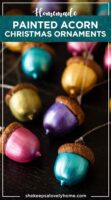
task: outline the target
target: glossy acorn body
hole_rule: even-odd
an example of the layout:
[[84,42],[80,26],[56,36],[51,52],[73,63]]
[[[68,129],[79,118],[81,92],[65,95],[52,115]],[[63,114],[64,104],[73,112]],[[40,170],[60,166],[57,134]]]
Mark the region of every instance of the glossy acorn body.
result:
[[54,173],[57,180],[61,182],[59,183],[62,185],[66,185],[71,186],[77,184],[83,180],[84,180],[85,177],[88,171],[90,165],[88,160],[79,155],[73,153],[63,152],[65,153],[60,153],[57,157],[54,167]]
[[14,52],[16,52],[21,53],[24,45],[27,43],[24,42],[4,42],[5,46],[10,50]]
[[[27,43],[25,42],[4,42],[4,43],[6,47],[7,48],[11,51],[21,53],[24,45]],[[24,15],[23,11],[19,9],[15,8],[17,9],[12,9],[7,11],[5,14],[7,16],[20,16]]]
[[17,85],[11,90],[9,92],[6,96],[6,102],[9,107],[11,112],[14,116],[18,120],[23,122],[33,120],[34,117],[40,112],[41,106],[41,100],[38,94],[37,88],[31,84],[23,83],[25,84],[19,84]]
[[105,70],[109,71],[108,70],[108,67],[111,73],[111,44],[110,44],[108,45],[107,46],[105,50],[104,59],[104,66]]
[[[61,96],[56,98],[56,102],[48,109],[44,117],[43,124],[45,131],[45,133],[50,135],[53,136],[63,136],[71,132],[75,127],[79,126],[79,124],[83,123],[84,119],[84,114],[80,108],[78,104],[78,103],[74,101],[67,97],[66,97]],[[74,106],[74,113],[71,109],[71,106],[69,109],[68,104],[72,103]],[[78,118],[77,112],[81,115]],[[78,111],[80,109],[80,114]],[[77,108],[78,110],[76,110]]]
[[81,57],[77,56],[79,57],[73,57],[68,60],[66,67],[62,75],[61,82],[62,86],[64,89],[70,96],[75,97],[80,96],[78,95],[86,93],[92,89],[97,82],[98,81],[101,79],[102,75],[102,71],[99,65],[93,60],[88,59],[86,60],[85,58]]
[[47,45],[43,44],[41,46],[41,42],[40,44],[32,43],[33,44],[28,44],[27,47],[23,47],[26,49],[24,51],[23,49],[22,60],[22,69],[25,74],[29,77],[33,79],[36,79],[41,78],[46,74],[48,73],[51,68],[51,67],[53,63],[53,56],[51,50]]
[[[57,11],[55,12],[60,11],[62,10],[62,5],[61,4],[53,3],[53,1],[51,0],[49,0],[47,4],[47,0],[40,0],[36,1],[38,0],[33,0],[32,3],[31,8],[32,12],[35,12],[36,9],[42,9],[42,12],[50,12]],[[55,1],[58,2],[59,2],[59,0]]]
[[94,163],[94,156],[92,151],[87,147],[81,144],[77,143],[71,144],[70,143],[61,146],[58,151],[58,155],[55,162],[54,167],[54,174],[56,178],[60,183],[60,185],[72,186],[77,184],[84,180],[85,177],[89,169],[91,163],[90,162]]
[[87,1],[85,0],[69,0],[69,3],[72,2],[70,3],[72,4],[68,4],[68,10],[72,9],[73,7],[73,12],[76,11],[77,15],[91,15],[92,13],[92,4],[90,4],[90,0],[88,5],[88,3],[86,4],[83,3]]
[[2,137],[3,137],[3,152],[6,156],[12,160],[13,160],[20,163],[25,163],[29,162],[38,157],[41,156],[40,149],[40,143],[38,139],[32,132],[25,128],[21,125],[17,123],[13,123],[9,125],[5,130]]
[[86,53],[91,50],[94,51],[95,47],[97,46],[97,42],[67,42],[67,46],[68,50],[73,56],[82,55],[86,52]]

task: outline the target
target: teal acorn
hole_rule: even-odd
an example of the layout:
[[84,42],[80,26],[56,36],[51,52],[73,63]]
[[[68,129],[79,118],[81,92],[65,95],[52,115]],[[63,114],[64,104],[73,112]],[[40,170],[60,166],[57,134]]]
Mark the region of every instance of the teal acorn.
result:
[[58,155],[54,165],[54,173],[57,180],[60,181],[61,186],[63,185],[72,186],[77,184],[81,182],[85,177],[91,164],[93,164],[95,160],[94,154],[91,149],[84,145],[85,144],[77,143],[70,143],[60,146],[60,148],[58,150]]
[[36,43],[30,42],[25,45],[23,49],[22,60],[22,69],[25,74],[29,77],[33,79],[35,79],[42,78],[45,74],[49,73],[48,72],[51,68],[53,64],[54,52],[52,48],[47,45],[43,43]]
[[98,0],[97,11],[96,9],[96,14],[102,16],[108,16],[108,14],[111,15],[111,6],[110,3],[108,7],[108,2],[111,2],[111,0],[110,0],[107,2],[104,1],[106,0]]

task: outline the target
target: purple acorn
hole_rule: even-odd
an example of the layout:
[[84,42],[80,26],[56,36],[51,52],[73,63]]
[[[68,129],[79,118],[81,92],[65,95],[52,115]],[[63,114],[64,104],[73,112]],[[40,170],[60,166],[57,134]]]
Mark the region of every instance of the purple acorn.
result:
[[70,132],[72,130],[77,126],[81,125],[84,121],[84,114],[82,110],[77,101],[65,96],[58,96],[56,99],[55,103],[49,108],[44,117],[43,124],[45,131],[46,134],[49,134],[55,136],[63,136]]

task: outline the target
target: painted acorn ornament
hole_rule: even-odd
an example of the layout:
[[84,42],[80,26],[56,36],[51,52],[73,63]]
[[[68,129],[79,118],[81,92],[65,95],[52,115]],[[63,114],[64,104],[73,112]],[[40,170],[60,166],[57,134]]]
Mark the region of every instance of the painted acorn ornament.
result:
[[19,53],[21,53],[23,48],[26,43],[27,42],[4,42],[4,43],[6,47],[7,48],[11,51]]
[[36,115],[40,112],[41,108],[41,100],[38,93],[38,89],[33,85],[28,83],[21,83],[23,84],[18,84],[10,90],[9,91],[6,96],[5,99],[6,103],[10,109],[11,113],[13,114],[15,118],[22,122],[33,120]]
[[88,4],[84,3],[85,1],[86,3],[86,0],[69,0],[68,9],[69,12],[72,8],[74,13],[76,10],[77,15],[91,15],[92,13],[92,4],[90,2],[92,2],[89,0],[87,1],[88,3],[89,2],[89,4],[87,3]]
[[[7,48],[11,51],[21,53],[22,51],[23,46],[27,43],[25,42],[4,42],[4,43],[6,47]],[[23,10],[17,9],[10,9],[12,10],[8,10],[5,15],[8,16],[21,16],[25,14],[21,11]]]
[[47,3],[47,0],[33,0],[31,6],[31,8],[32,12],[36,12],[36,9],[42,9],[42,12],[53,12],[53,11],[57,12],[62,10],[62,6],[64,5],[60,4],[56,3],[60,1],[59,0],[55,0],[57,1],[55,3],[53,0],[49,0]]
[[41,156],[40,149],[40,143],[38,139],[32,132],[25,128],[20,124],[16,122],[14,122],[12,123],[6,127],[2,134],[0,138],[0,153],[2,153],[6,155],[10,159],[20,163],[25,163],[30,162],[34,159]]
[[100,66],[99,66],[94,60],[86,58],[88,59],[83,58],[85,57],[76,56],[78,57],[73,57],[68,60],[67,63],[66,67],[62,75],[61,82],[62,86],[64,89],[70,96],[75,97],[80,96],[78,95],[82,94],[86,93],[92,89],[97,82],[101,79],[102,75],[102,70]]
[[28,44],[24,46],[23,50],[22,59],[22,69],[25,74],[29,77],[33,79],[36,79],[41,78],[46,74],[47,74],[50,69],[51,68],[53,64],[54,52],[52,48],[47,45],[43,43],[28,43]]
[[97,46],[98,43],[96,42],[67,42],[67,48],[70,53],[74,56],[81,55],[85,53],[85,52],[89,52],[90,50],[94,51],[96,46]]
[[109,6],[109,11],[108,8],[108,2],[111,2],[111,0],[110,0],[107,2],[106,2],[103,0],[98,0],[97,11],[96,9],[96,14],[102,16],[108,16],[109,13],[111,16],[111,6]]
[[104,59],[104,66],[105,70],[109,71],[108,70],[108,67],[111,73],[111,43],[108,45],[107,46],[105,50]]
[[56,178],[60,183],[61,185],[72,186],[77,184],[84,180],[85,177],[89,169],[90,165],[94,164],[95,159],[94,154],[91,149],[84,145],[85,144],[77,143],[69,143],[62,145],[58,150],[58,155],[55,162],[54,167],[54,174]]
[[58,96],[55,101],[55,102],[47,111],[44,117],[43,124],[45,130],[45,134],[48,134],[52,136],[63,136],[69,133],[76,127],[82,124],[84,121],[85,116],[84,113],[76,100],[72,100],[71,98],[64,96]]

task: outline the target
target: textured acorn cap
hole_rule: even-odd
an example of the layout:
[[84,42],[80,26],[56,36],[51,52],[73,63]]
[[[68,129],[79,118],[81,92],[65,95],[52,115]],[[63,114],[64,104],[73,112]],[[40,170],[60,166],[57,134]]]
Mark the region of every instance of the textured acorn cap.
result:
[[[3,153],[4,149],[4,146],[6,143],[11,134],[18,128],[22,127],[22,125],[21,124],[17,122],[14,122],[10,124],[4,129],[2,136],[1,134],[0,139],[0,153]],[[3,145],[3,150],[2,148]]]
[[102,77],[103,75],[103,73],[101,68],[94,60],[85,58],[80,56],[76,56],[78,57],[71,57],[67,62],[67,66],[72,64],[75,63],[80,65],[84,65],[92,69],[96,74],[98,78],[99,81]]
[[40,0],[33,0],[31,4],[31,10],[33,13],[36,9],[36,6],[39,1]]
[[15,9],[8,10],[5,14],[7,16],[19,16],[24,15],[23,11],[17,8],[13,8]]
[[78,102],[76,101],[78,100],[72,99],[69,97],[63,96],[59,96],[56,98],[56,102],[58,102],[62,103],[71,110],[72,113],[77,117],[79,124],[79,125],[83,124],[85,117],[84,113],[81,108]]
[[51,54],[53,55],[51,56],[55,56],[55,52],[54,52],[53,48],[52,48],[48,45],[44,43],[38,42],[31,42],[27,43],[25,46],[24,44],[23,51],[21,52],[25,53],[24,52],[33,47],[37,47],[41,48],[45,50]]
[[68,152],[80,155],[85,158],[89,161],[90,161],[91,164],[94,164],[95,160],[95,157],[93,151],[88,147],[80,143],[68,143],[66,144],[65,144],[59,147],[58,152],[59,153]]
[[9,102],[12,95],[18,91],[24,89],[31,89],[35,91],[36,92],[38,92],[38,90],[33,84],[27,83],[22,83],[18,84],[11,89],[9,91],[6,95],[5,97],[5,101],[8,106],[9,104]]

